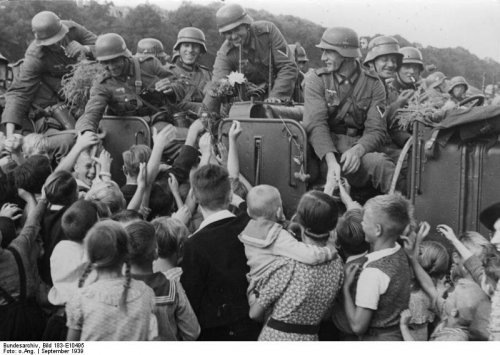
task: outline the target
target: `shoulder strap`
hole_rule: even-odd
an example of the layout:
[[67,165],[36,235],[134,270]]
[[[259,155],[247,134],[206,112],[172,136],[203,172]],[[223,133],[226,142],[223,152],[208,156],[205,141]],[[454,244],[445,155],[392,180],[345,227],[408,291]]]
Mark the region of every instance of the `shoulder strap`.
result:
[[135,79],[135,84],[134,82],[136,94],[137,95],[139,96],[142,90],[143,83],[142,82],[141,77],[141,73],[139,60],[136,57],[132,57],[132,59],[134,63]]
[[26,297],[26,276],[24,266],[21,257],[18,252],[15,248],[9,246],[7,249],[12,253],[16,261],[18,268],[20,280],[20,300],[24,300]]

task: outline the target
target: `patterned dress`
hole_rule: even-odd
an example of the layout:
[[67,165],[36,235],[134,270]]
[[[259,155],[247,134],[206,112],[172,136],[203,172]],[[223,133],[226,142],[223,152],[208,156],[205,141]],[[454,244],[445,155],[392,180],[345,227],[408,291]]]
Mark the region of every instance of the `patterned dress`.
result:
[[[264,309],[272,308],[271,317],[276,320],[293,324],[318,325],[326,313],[331,309],[334,300],[342,284],[343,278],[343,266],[340,258],[315,266],[306,265],[287,258],[278,258],[262,278],[258,286],[259,294],[257,301]],[[309,341],[318,340],[318,334],[302,334],[282,332],[269,327],[266,323],[259,337],[258,341]]]

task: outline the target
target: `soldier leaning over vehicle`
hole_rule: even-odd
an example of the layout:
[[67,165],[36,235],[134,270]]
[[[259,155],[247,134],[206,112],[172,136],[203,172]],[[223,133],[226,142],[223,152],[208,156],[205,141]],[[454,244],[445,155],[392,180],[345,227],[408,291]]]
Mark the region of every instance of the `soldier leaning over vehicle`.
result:
[[[14,130],[20,128],[24,119],[28,118],[28,112],[39,112],[32,118],[42,120],[46,115],[49,108],[65,100],[60,96],[61,78],[71,70],[70,66],[76,63],[82,57],[92,57],[95,43],[97,36],[80,25],[72,21],[61,21],[57,15],[49,11],[43,11],[34,16],[32,20],[32,28],[35,38],[26,51],[23,63],[18,74],[6,94],[6,105],[2,117],[2,124],[5,124],[8,137],[14,134]],[[61,134],[58,129],[49,127],[39,129],[44,131],[49,143],[49,154],[58,160],[68,152],[74,142],[74,134]]]
[[[213,79],[210,86],[216,85],[219,80],[223,79],[233,71],[238,71],[243,73],[248,81],[263,88],[268,94],[267,102],[278,102],[290,100],[298,73],[298,69],[288,52],[287,43],[279,30],[273,23],[266,21],[254,21],[239,4],[228,4],[219,9],[216,14],[216,20],[219,31],[226,39],[217,54],[214,65]],[[220,98],[206,95],[203,102],[205,108],[211,112],[219,112],[221,103]]]
[[395,166],[388,156],[379,152],[387,136],[386,126],[382,117],[386,104],[386,99],[384,87],[379,78],[374,74],[363,70],[357,58],[361,56],[357,34],[351,28],[336,27],[325,30],[318,48],[323,50],[322,59],[326,64],[325,68],[318,69],[306,77],[305,91],[304,122],[310,143],[323,168],[327,168],[325,189],[333,189],[337,184],[342,170],[350,185],[360,187],[370,183],[384,194],[389,191]]
[[207,84],[211,81],[212,74],[208,68],[198,63],[199,59],[207,52],[205,36],[202,30],[194,27],[187,27],[180,30],[174,48],[180,55],[173,65],[168,67],[178,77],[177,83],[182,84],[182,90],[172,87],[173,83],[164,81],[157,86],[158,91],[163,91],[171,89],[179,90],[179,99],[175,106],[175,110],[180,112],[189,110],[194,112],[198,112],[202,105],[201,104],[205,96]]
[[110,114],[121,116],[131,115],[138,116],[150,116],[166,107],[168,103],[166,95],[156,90],[155,85],[162,79],[172,78],[173,73],[161,64],[157,58],[151,56],[141,61],[133,57],[127,48],[124,40],[120,35],[113,33],[108,33],[99,36],[96,42],[96,59],[107,68],[103,75],[91,89],[89,100],[85,108],[85,112],[77,122],[76,129],[81,132],[89,131],[96,132],[100,121],[107,107]]
[[303,89],[305,74],[307,71],[307,64],[309,60],[306,53],[305,49],[299,43],[295,43],[297,44],[292,44],[288,45],[290,51],[293,58],[297,65],[299,70],[297,79],[295,84],[294,91],[292,98],[294,102],[302,103],[304,102]]

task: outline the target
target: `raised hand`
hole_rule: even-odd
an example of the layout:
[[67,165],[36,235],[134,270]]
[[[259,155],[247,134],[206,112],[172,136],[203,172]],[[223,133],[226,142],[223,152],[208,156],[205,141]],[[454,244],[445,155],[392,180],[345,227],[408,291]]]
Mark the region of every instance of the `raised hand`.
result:
[[6,217],[11,219],[14,220],[21,218],[22,214],[22,209],[21,209],[15,204],[9,203],[5,203],[0,210],[0,217]]

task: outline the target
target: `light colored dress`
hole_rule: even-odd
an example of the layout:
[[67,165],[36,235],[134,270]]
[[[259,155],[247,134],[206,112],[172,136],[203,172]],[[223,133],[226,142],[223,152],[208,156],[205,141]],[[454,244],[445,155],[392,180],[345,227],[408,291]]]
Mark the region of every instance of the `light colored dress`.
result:
[[[313,266],[300,263],[290,259],[281,257],[271,266],[257,286],[259,293],[257,301],[264,309],[272,308],[271,317],[276,320],[290,324],[313,325],[319,325],[324,316],[331,308],[343,281],[343,266],[340,258],[318,265]],[[318,340],[318,334],[301,334],[284,332],[271,328],[266,323],[259,337],[258,341],[309,341]]]
[[126,303],[126,312],[120,309],[120,301],[124,287],[124,278],[108,280],[100,280],[77,290],[76,294],[68,303],[66,307],[68,329],[69,328],[81,331],[80,341],[117,341],[121,340],[132,341],[151,340],[158,336],[158,326],[154,311],[155,302],[153,290],[141,281],[131,280]]

